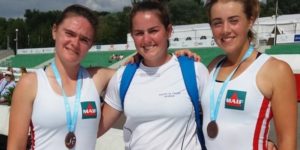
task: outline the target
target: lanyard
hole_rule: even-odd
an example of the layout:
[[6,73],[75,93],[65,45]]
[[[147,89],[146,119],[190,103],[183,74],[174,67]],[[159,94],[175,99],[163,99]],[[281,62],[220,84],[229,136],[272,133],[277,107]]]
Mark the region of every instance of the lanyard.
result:
[[55,61],[53,61],[51,65],[53,71],[55,76],[56,80],[60,86],[62,90],[62,94],[64,98],[64,104],[66,112],[67,124],[67,125],[69,132],[74,132],[75,130],[75,126],[77,121],[78,111],[79,104],[80,100],[81,92],[80,92],[82,85],[82,74],[81,67],[80,67],[77,78],[76,91],[76,100],[74,106],[74,108],[73,119],[71,115],[70,105],[67,99],[67,97],[63,88],[63,87],[60,75],[58,71],[57,67],[55,63]]
[[221,61],[222,64],[219,65],[219,63],[217,64],[216,71],[215,71],[211,80],[212,85],[210,89],[210,119],[213,121],[215,121],[217,118],[219,110],[221,99],[230,80],[236,71],[237,69],[243,61],[249,57],[252,53],[254,49],[254,47],[250,45],[250,46],[244,55],[238,66],[233,70],[223,83],[223,84],[219,92],[216,103],[214,104],[215,99],[214,98],[214,90],[216,79],[221,67],[224,62],[225,61]]

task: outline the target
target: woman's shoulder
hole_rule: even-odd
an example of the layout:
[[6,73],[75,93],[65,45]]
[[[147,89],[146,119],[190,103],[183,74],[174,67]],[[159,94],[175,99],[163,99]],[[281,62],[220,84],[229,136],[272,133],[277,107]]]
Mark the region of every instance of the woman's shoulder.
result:
[[195,66],[196,72],[197,74],[198,72],[202,74],[202,73],[209,74],[208,71],[207,66],[204,66],[206,65],[201,62],[195,62]]
[[266,72],[271,76],[276,77],[274,78],[279,77],[280,77],[280,78],[290,74],[293,74],[290,65],[286,62],[282,60],[281,60],[273,57],[269,57],[271,58],[266,62],[264,68],[263,66],[264,72]]
[[266,97],[270,98],[272,97],[273,89],[283,86],[288,86],[285,84],[293,83],[293,81],[292,81],[294,76],[291,68],[287,62],[277,59],[273,57],[270,57],[262,67],[259,71],[257,75],[257,82],[259,87]]
[[113,69],[97,67],[92,67],[94,68],[87,68],[87,70],[91,76],[92,79],[95,84],[98,91],[100,94],[105,88],[106,90],[106,87],[109,81],[112,77],[115,72],[115,70]]
[[207,68],[208,68],[209,72],[213,69],[218,62],[226,56],[222,54],[223,55],[220,55],[214,58],[209,64]]
[[35,72],[31,72],[27,73],[21,76],[17,84],[26,85],[32,85],[32,84],[37,82],[37,73]]
[[[24,75],[19,79],[19,80],[16,85],[16,87],[14,91],[13,97],[14,101],[24,101],[26,99],[31,103],[34,99],[36,95],[37,89],[37,77],[36,72],[31,72]],[[21,100],[16,100],[19,99]]]
[[92,77],[96,75],[96,76],[103,75],[109,75],[114,74],[116,70],[108,68],[102,67],[89,67],[91,68],[87,68],[87,70]]

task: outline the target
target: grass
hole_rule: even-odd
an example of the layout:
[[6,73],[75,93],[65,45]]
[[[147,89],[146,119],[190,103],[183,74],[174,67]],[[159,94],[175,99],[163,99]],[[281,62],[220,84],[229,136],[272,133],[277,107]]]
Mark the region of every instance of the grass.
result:
[[136,51],[131,50],[129,51],[113,51],[95,52],[89,52],[84,59],[81,64],[82,66],[87,67],[93,67],[98,66],[107,67],[117,62],[118,61],[112,60],[109,58],[114,54],[123,55],[124,57],[124,58],[129,55],[135,52]]
[[[127,50],[123,51],[111,51],[93,52],[89,52],[82,62],[81,64],[86,67],[90,67],[99,66],[107,67],[117,62],[116,60],[111,60],[110,57],[114,54],[123,55],[125,59],[125,57],[135,52],[135,50]],[[8,61],[11,65],[9,66],[15,67],[19,67],[23,66],[27,68],[31,68],[40,64],[48,60],[54,56],[53,54],[29,54],[27,55],[18,55],[9,59]],[[300,43],[295,43],[297,44],[285,44],[273,46],[265,51],[268,54],[274,55],[281,54],[300,54]],[[202,62],[206,65],[208,65],[211,60],[217,56],[223,54],[222,50],[219,48],[191,48],[190,50],[196,53],[201,56]],[[176,50],[171,48],[170,52],[174,52]],[[5,67],[7,66],[2,66]]]
[[300,54],[300,43],[296,43],[298,44],[289,44],[279,45],[273,46],[269,49],[266,50],[266,53],[269,54],[273,54],[271,55],[276,54]]

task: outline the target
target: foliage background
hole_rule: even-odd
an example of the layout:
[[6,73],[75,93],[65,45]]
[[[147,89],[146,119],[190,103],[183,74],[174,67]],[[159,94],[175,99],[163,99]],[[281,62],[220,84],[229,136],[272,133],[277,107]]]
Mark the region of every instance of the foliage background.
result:
[[[24,18],[6,18],[0,17],[0,50],[9,49],[15,49],[15,46],[16,28],[18,28],[18,48],[28,48],[51,47],[54,45],[51,35],[51,27],[56,18],[62,11],[54,11],[42,12],[38,10],[28,10],[25,11]],[[128,30],[130,7],[124,7],[122,12],[95,12],[99,20],[99,24],[97,34],[96,44],[115,44],[126,43]],[[163,0],[168,7],[171,15],[172,24],[177,25],[203,23],[208,22],[203,4],[200,0]],[[279,15],[286,14],[293,14],[300,13],[300,0],[285,0],[283,1],[279,0],[278,3],[279,8],[278,13]],[[261,12],[260,17],[275,15],[275,0],[267,0],[267,4],[261,4]],[[131,2],[136,2],[135,0]]]

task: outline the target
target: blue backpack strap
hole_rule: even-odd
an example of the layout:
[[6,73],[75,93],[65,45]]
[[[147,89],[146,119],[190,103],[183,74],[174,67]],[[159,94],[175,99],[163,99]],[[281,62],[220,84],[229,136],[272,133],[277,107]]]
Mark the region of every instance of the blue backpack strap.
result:
[[119,89],[119,91],[121,102],[122,107],[124,110],[124,102],[125,96],[130,85],[132,79],[136,71],[139,66],[139,61],[138,63],[128,64],[127,64],[125,69],[122,75],[121,81]]
[[189,95],[191,99],[192,103],[194,107],[195,115],[195,119],[197,127],[197,133],[202,149],[202,150],[206,150],[205,142],[202,127],[202,118],[200,115],[201,110],[201,106],[199,102],[199,96],[197,84],[195,69],[194,64],[194,59],[190,58],[186,56],[179,56],[178,59],[180,66],[186,88]]

